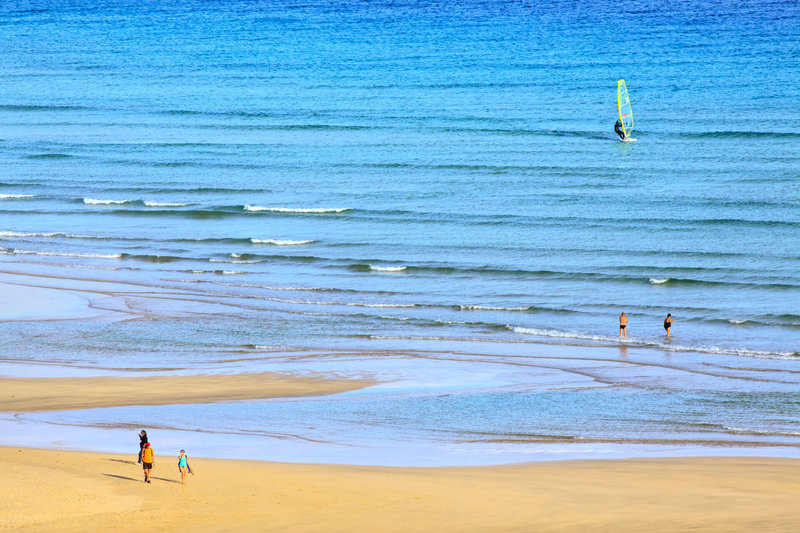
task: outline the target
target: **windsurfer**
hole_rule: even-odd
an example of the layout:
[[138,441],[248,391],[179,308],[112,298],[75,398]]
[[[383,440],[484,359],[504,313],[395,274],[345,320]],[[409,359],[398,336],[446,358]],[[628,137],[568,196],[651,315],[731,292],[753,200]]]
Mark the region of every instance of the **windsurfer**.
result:
[[622,127],[622,124],[618,119],[614,125],[614,130],[616,134],[620,137],[620,140],[624,141],[626,137],[625,133]]

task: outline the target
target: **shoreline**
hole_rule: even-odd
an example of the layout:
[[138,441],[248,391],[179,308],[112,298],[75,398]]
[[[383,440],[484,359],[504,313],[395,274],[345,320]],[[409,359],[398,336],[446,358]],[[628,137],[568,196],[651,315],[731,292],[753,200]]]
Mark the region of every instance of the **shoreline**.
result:
[[[678,355],[639,346],[588,346],[541,342],[511,342],[453,338],[308,336],[306,344],[291,345],[261,333],[303,327],[300,316],[281,309],[279,320],[259,308],[254,316],[258,327],[235,341],[227,339],[229,295],[113,281],[46,277],[39,273],[36,287],[16,281],[12,299],[28,293],[32,304],[48,293],[69,295],[67,307],[30,306],[51,314],[33,321],[42,325],[42,334],[28,335],[27,326],[14,325],[20,355],[4,359],[0,371],[0,427],[4,443],[43,448],[124,452],[132,429],[146,428],[157,442],[207,456],[310,463],[420,467],[513,464],[528,461],[714,456],[800,457],[800,442],[793,424],[753,414],[744,402],[721,414],[716,407],[734,391],[752,393],[766,414],[781,411],[785,395],[795,393],[800,376],[790,361],[703,354]],[[193,341],[198,316],[226,335],[212,343]],[[72,302],[91,310],[123,315],[74,321]],[[163,351],[159,345],[176,332],[184,335],[175,349]],[[92,340],[98,331],[102,339],[123,340],[121,347]],[[703,417],[672,417],[689,409]],[[154,332],[154,342],[138,345],[130,339],[147,339]],[[62,334],[64,330],[82,340],[77,345]],[[0,274],[7,289],[12,274]]]
[[[47,310],[38,309],[32,310],[25,306],[20,309],[0,311],[0,318],[6,321],[120,320],[143,316],[143,313],[132,310],[120,302],[121,296],[130,292],[145,300],[153,298],[173,302],[190,301],[194,298],[213,298],[215,294],[202,290],[198,291],[175,282],[159,283],[152,281],[81,276],[74,272],[69,275],[52,271],[69,269],[69,266],[53,267],[42,264],[24,264],[26,271],[15,270],[15,263],[4,263],[0,273],[0,287],[16,292],[8,301],[22,301],[32,298],[56,300],[58,305],[49,305]],[[610,324],[608,331],[596,332],[550,329],[533,329],[509,325],[505,328],[510,336],[502,337],[477,337],[470,335],[455,336],[447,334],[431,337],[418,333],[407,335],[381,334],[355,335],[362,338],[386,341],[425,342],[432,341],[467,343],[612,349],[641,349],[679,354],[698,354],[772,359],[778,361],[797,361],[800,352],[787,347],[766,349],[762,347],[750,346],[685,344],[686,340],[664,339],[659,327],[657,335],[618,338],[615,334],[617,317],[609,316]],[[276,307],[267,310],[271,313],[296,315],[298,311]]]
[[149,528],[167,531],[350,531],[357,529],[372,531],[588,531],[593,530],[646,531],[793,531],[800,527],[800,510],[794,503],[800,484],[800,460],[740,457],[569,461],[482,467],[436,468],[406,468],[295,464],[189,457],[195,473],[182,487],[173,455],[155,446],[156,458],[152,484],[143,484],[141,468],[127,455],[0,447],[0,466],[5,471],[0,481],[0,499],[6,508],[0,515],[0,530],[67,531],[141,530],[143,519]]

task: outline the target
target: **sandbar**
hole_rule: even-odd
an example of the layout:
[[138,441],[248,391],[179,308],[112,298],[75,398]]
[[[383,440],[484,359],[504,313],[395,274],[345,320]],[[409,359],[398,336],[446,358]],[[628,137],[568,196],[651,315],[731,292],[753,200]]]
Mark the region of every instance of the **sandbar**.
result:
[[324,376],[307,376],[262,372],[231,374],[130,377],[11,378],[0,378],[0,412],[25,412],[82,409],[139,405],[157,405],[218,402],[225,401],[327,395],[354,390],[373,385],[373,381],[362,379],[334,379]]
[[461,532],[532,531],[584,532],[589,531],[797,531],[800,527],[800,460],[773,458],[701,458],[571,461],[471,468],[403,468],[294,464],[199,458],[189,459],[196,473],[182,486],[176,465],[178,449],[169,453],[154,446],[156,457],[152,484],[142,483],[142,469],[125,455],[0,447],[0,530],[79,532],[92,531],[244,531],[327,532],[372,531],[393,532],[457,531]]

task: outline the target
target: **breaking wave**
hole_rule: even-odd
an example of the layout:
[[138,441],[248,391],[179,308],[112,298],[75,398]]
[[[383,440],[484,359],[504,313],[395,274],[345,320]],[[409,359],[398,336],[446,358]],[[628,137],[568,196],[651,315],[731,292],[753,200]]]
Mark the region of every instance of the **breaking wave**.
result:
[[385,267],[373,265],[369,265],[370,270],[374,271],[383,272],[399,272],[404,271],[408,268],[405,266],[397,266]]
[[144,201],[144,205],[147,207],[184,207],[189,204],[183,203],[157,202],[150,201]]
[[13,249],[1,250],[1,252],[8,255],[24,255],[47,256],[64,257],[83,258],[106,259],[121,259],[124,254],[100,254],[78,253],[56,252],[49,252]]
[[251,205],[244,205],[244,210],[250,212],[269,212],[293,214],[334,214],[346,212],[352,210],[349,207],[345,208],[297,208],[275,207],[267,207]]
[[268,239],[259,239],[253,238],[249,240],[254,244],[260,244],[280,246],[289,246],[310,244],[316,242],[313,240],[290,240]]
[[83,203],[89,205],[119,205],[133,203],[137,200],[115,200],[95,199],[83,197]]

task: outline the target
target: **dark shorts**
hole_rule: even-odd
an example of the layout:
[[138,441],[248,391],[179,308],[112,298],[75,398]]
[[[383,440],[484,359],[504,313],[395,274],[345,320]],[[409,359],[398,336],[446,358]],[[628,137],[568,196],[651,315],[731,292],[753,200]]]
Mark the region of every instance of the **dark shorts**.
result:
[[626,329],[626,325],[620,325],[620,329],[622,330]]
[[143,469],[152,469],[153,465],[153,463],[143,462],[142,465],[143,465]]

